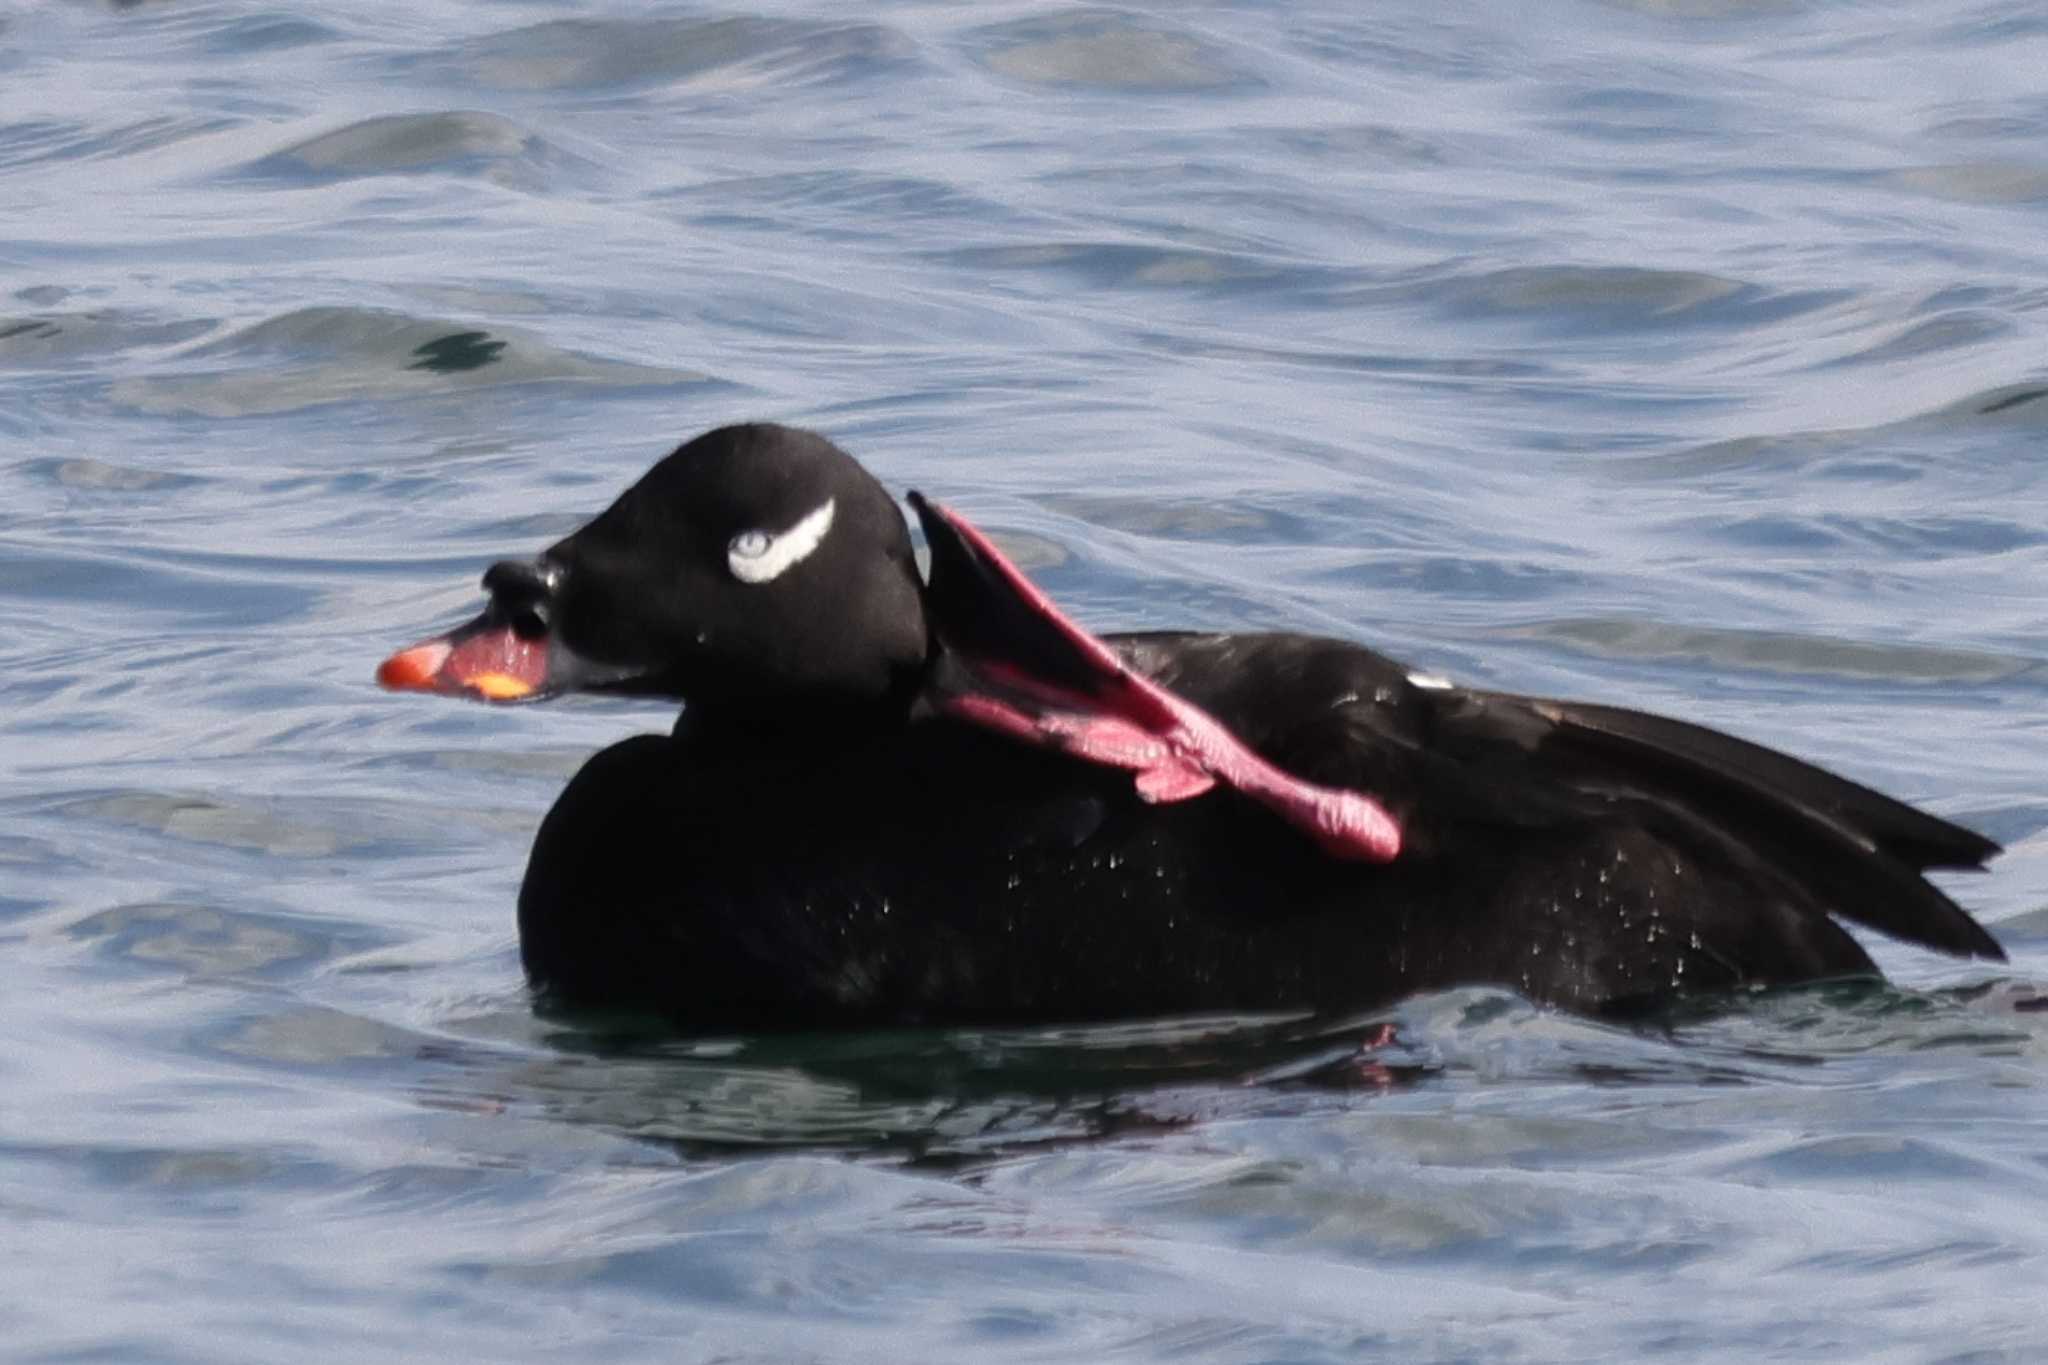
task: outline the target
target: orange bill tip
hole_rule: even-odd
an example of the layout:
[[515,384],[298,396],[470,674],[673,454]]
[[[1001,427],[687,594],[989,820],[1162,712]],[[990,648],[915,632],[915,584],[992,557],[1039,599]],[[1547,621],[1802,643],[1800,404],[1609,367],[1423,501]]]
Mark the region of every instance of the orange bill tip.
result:
[[444,640],[430,640],[403,650],[386,659],[378,668],[376,678],[381,687],[392,690],[434,690],[439,673],[452,651],[452,647]]

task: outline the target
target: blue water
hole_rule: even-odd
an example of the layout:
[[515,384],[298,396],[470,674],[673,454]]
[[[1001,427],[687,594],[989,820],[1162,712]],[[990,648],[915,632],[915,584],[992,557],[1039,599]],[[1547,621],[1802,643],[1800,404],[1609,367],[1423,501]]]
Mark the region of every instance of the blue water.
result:
[[[2048,1014],[2026,1008],[2048,983],[2048,21],[2022,0],[1574,0],[1519,6],[1449,3],[713,7],[296,3],[25,4],[0,12],[0,966],[0,1328],[10,1360],[658,1359],[662,1361],[2038,1360],[2048,1252]],[[1880,946],[1896,988],[1790,992],[1629,1032],[1474,988],[1359,1020],[1178,1020],[1110,1028],[717,1040],[638,1037],[535,1016],[518,977],[511,905],[532,830],[564,780],[596,745],[668,722],[661,709],[595,701],[507,711],[377,693],[369,674],[382,654],[472,611],[480,569],[571,529],[680,438],[742,416],[809,424],[985,524],[1091,625],[1295,626],[1350,634],[1465,680],[1664,709],[1796,750],[2008,842],[1995,871],[1953,885],[2013,951],[2005,967]]]

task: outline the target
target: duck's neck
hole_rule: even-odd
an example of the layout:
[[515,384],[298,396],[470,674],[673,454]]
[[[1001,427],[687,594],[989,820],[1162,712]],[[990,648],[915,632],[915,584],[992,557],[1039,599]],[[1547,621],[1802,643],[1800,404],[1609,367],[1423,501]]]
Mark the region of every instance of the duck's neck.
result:
[[686,704],[674,727],[673,736],[707,759],[726,753],[815,755],[836,752],[901,729],[910,719],[907,705],[897,700],[828,704],[806,701],[728,701]]

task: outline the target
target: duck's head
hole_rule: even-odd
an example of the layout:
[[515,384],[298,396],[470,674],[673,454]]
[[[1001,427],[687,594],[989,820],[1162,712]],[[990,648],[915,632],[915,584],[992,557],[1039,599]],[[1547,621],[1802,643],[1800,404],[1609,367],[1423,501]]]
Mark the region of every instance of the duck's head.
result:
[[706,720],[742,717],[748,737],[779,731],[811,735],[841,723],[898,723],[933,712],[1135,774],[1140,794],[1150,801],[1185,800],[1221,782],[1273,807],[1341,856],[1386,860],[1399,848],[1399,829],[1367,796],[1315,787],[1272,768],[1193,704],[1132,673],[1111,647],[1071,622],[982,535],[953,512],[911,493],[933,555],[929,585],[919,579],[905,522],[887,491],[843,450],[814,433],[763,423],[718,428],[677,448],[586,526],[530,560],[495,563],[482,579],[490,603],[476,620],[394,654],[377,671],[382,685],[501,702],[532,701],[575,690],[674,697]]
[[606,691],[670,697],[703,707],[825,704],[837,709],[905,696],[926,664],[931,644],[910,538],[893,499],[852,457],[818,435],[771,424],[722,427],[678,447],[591,522],[530,560],[501,560],[483,575],[490,603],[476,621],[392,656],[378,672],[384,686],[434,691],[499,702],[537,700],[568,691]]

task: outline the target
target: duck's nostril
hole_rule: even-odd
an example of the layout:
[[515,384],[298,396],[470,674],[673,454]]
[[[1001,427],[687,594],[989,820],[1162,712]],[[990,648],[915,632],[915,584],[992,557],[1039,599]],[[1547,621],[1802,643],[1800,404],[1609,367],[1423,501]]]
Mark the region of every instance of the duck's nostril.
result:
[[547,633],[552,605],[552,594],[559,572],[554,566],[521,561],[502,561],[490,567],[483,578],[482,585],[491,598],[491,614],[507,624],[522,638],[535,639]]
[[547,602],[540,601],[507,612],[509,623],[515,635],[524,640],[538,640],[548,633]]

